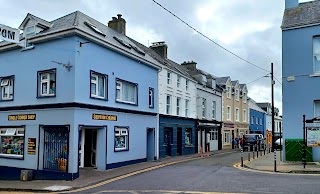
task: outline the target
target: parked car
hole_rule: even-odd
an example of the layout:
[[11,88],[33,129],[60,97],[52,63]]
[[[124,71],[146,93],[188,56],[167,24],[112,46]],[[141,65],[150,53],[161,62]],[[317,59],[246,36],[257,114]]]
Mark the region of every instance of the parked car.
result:
[[[275,145],[275,149],[280,150],[282,150],[282,147],[284,143],[283,144],[283,140],[284,139],[280,138],[276,140],[274,144]],[[280,143],[281,141],[281,145]]]
[[244,134],[243,137],[243,150],[246,151],[255,151],[257,147],[258,149],[259,150],[265,150],[266,148],[265,138],[264,138],[262,134]]

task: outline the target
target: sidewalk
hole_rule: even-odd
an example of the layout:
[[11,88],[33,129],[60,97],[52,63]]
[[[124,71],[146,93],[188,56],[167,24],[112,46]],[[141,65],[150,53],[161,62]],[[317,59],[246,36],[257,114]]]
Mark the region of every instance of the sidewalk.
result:
[[[104,171],[100,171],[89,168],[80,169],[80,177],[72,181],[50,180],[44,180],[22,181],[6,181],[0,180],[0,191],[29,191],[38,192],[61,191],[72,190],[96,184],[101,182],[107,180],[134,172],[140,171],[146,169],[157,166],[162,165],[168,164],[174,162],[181,162],[192,159],[200,158],[199,154],[193,154],[189,155],[186,155],[166,158],[155,161],[146,162],[135,164],[113,169],[108,170]],[[229,152],[236,152],[239,150],[220,150],[209,153],[213,157],[217,154]]]
[[[288,162],[280,160],[280,152],[278,151],[276,152],[277,156],[276,165],[277,172],[284,173],[290,173],[311,174],[319,174],[320,176],[320,163],[318,162],[308,162],[305,168],[303,168],[302,162],[294,162],[288,161]],[[247,161],[244,163],[244,167],[245,167],[256,170],[267,171],[274,172],[274,153],[270,153],[265,155],[260,156],[260,152],[258,159],[255,151],[255,158],[253,161],[252,156],[252,152],[249,152],[250,153],[251,161]],[[248,160],[248,152],[243,152],[243,156],[244,160]]]

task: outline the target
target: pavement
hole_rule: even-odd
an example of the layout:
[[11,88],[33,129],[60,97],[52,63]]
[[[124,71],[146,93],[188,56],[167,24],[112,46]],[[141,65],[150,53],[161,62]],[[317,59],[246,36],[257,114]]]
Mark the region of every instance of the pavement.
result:
[[[92,168],[86,168],[80,169],[80,177],[73,181],[51,180],[13,181],[8,181],[0,180],[0,192],[3,191],[7,192],[10,191],[39,192],[54,192],[52,191],[76,192],[81,189],[90,187],[92,188],[138,174],[173,164],[209,157],[219,157],[219,155],[238,152],[240,157],[240,150],[222,150],[211,152],[209,156],[205,153],[203,158],[198,154],[185,155],[183,156],[169,157],[155,161],[145,162],[103,171],[99,171]],[[257,155],[255,151],[255,157],[253,160],[252,152],[244,152],[243,151],[244,167],[241,167],[240,158],[238,163],[233,166],[240,169],[248,169],[254,171],[259,171],[266,172],[264,171],[274,172],[274,153],[264,153],[262,152]],[[277,158],[276,163],[278,173],[287,173],[310,174],[320,174],[320,163],[316,162],[308,162],[304,169],[301,162],[286,162],[281,160],[280,152],[277,152],[276,156]],[[248,159],[249,153],[250,153],[250,162]]]

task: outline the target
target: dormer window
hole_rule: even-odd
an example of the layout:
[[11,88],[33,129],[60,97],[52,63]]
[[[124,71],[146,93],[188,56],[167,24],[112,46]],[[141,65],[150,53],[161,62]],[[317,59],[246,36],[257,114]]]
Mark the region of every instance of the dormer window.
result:
[[206,83],[207,81],[207,79],[205,75],[202,75],[202,79],[201,77],[203,83]]
[[239,100],[239,90],[237,88],[235,91],[235,97],[238,102]]
[[231,98],[231,87],[229,86],[227,86],[227,92],[226,90],[227,94],[227,98]]
[[25,37],[27,37],[32,36],[36,34],[36,28],[33,24],[33,26],[29,26],[24,29],[24,33]]
[[243,103],[246,103],[247,101],[247,97],[246,92],[243,92],[243,97],[242,97],[243,99]]

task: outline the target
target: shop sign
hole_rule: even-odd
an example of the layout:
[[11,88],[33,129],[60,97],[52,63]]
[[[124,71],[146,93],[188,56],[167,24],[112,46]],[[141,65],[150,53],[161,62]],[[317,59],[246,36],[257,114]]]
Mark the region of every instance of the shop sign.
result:
[[238,125],[238,128],[247,128],[247,125],[241,124],[243,125]]
[[6,41],[15,43],[19,43],[19,39],[20,33],[19,29],[15,29],[4,25],[0,24],[0,39]]
[[227,128],[234,128],[234,124],[226,123],[224,123],[223,126]]
[[316,147],[320,146],[320,127],[307,127],[307,146],[310,147]]
[[117,116],[115,115],[111,115],[97,114],[92,114],[92,119],[95,120],[106,120],[113,121],[117,121]]
[[37,154],[36,153],[36,138],[28,138],[28,154],[33,155]]
[[12,121],[23,120],[36,120],[36,114],[21,114],[19,115],[8,115],[8,121]]

